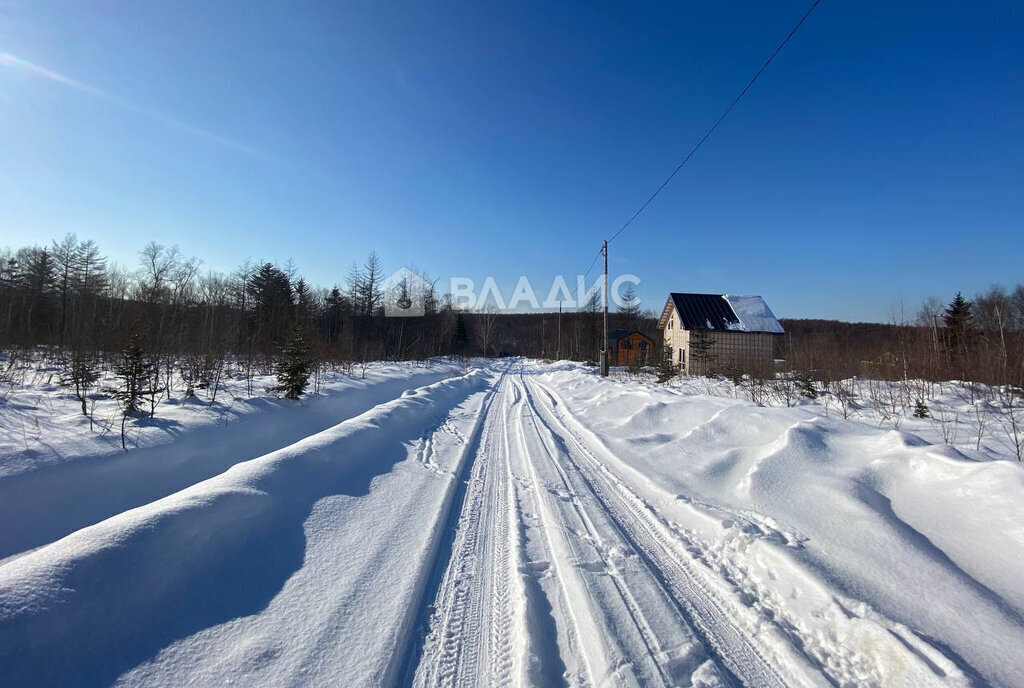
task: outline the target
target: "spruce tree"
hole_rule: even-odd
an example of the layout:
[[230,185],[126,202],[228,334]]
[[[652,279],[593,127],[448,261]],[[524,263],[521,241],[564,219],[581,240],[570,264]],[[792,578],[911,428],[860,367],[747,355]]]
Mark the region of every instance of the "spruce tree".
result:
[[811,399],[817,399],[819,395],[815,383],[814,379],[811,373],[808,371],[800,374],[796,377],[796,385],[799,392],[802,396]]
[[133,416],[138,412],[142,398],[150,392],[148,383],[153,374],[153,367],[140,343],[140,336],[135,333],[122,351],[121,361],[115,370],[117,376],[121,378],[120,388],[113,394],[121,403],[124,417]]
[[923,419],[931,417],[929,408],[925,402],[921,399],[916,399],[915,408],[913,414],[916,418]]
[[310,347],[303,328],[299,323],[291,323],[282,353],[281,359],[276,365],[275,370],[278,381],[275,391],[282,393],[289,399],[297,399],[305,392],[312,369],[312,359],[310,353]]
[[143,397],[149,396],[154,407],[156,395],[163,390],[153,388],[151,381],[155,372],[155,367],[142,347],[140,335],[134,334],[122,352],[121,361],[114,371],[121,380],[121,384],[114,394],[115,398],[121,402],[122,410],[121,436],[123,449],[127,451],[126,442],[126,424],[128,418],[137,414]]
[[673,360],[673,350],[671,345],[665,344],[663,348],[662,353],[657,370],[657,382],[664,383],[673,378],[677,372]]
[[947,347],[951,358],[950,362],[960,366],[961,377],[964,377],[962,368],[967,361],[973,335],[973,321],[972,304],[965,299],[958,291],[956,295],[943,314],[943,320],[946,327],[947,341]]
[[690,338],[690,358],[694,363],[695,373],[702,375],[709,375],[716,357],[712,352],[715,341],[706,327],[701,327],[692,331]]

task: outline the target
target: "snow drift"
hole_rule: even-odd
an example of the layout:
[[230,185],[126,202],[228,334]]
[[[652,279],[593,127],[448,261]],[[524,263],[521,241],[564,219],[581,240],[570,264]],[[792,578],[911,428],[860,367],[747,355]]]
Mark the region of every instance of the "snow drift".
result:
[[225,473],[170,496],[88,527],[37,551],[0,566],[0,664],[9,685],[105,685],[175,640],[229,619],[256,613],[267,605],[293,572],[303,566],[305,547],[303,524],[317,501],[332,495],[365,495],[374,479],[408,456],[407,443],[421,437],[426,427],[486,384],[487,376],[477,371],[414,391],[352,419],[267,455],[232,467]]
[[793,640],[817,661],[848,665],[864,684],[901,685],[899,662],[869,662],[882,628],[949,676],[958,674],[977,684],[1024,685],[1024,663],[1006,649],[1024,642],[1024,533],[1018,513],[1024,500],[1024,469],[1015,461],[975,461],[950,446],[931,444],[914,435],[820,415],[821,408],[763,408],[742,400],[683,395],[654,385],[609,383],[567,370],[538,376],[555,392],[566,417],[599,450],[602,461],[666,520],[701,558],[749,598],[750,604],[789,627]]
[[61,408],[58,400],[49,400],[45,406],[37,402],[34,422],[45,427],[40,440],[25,447],[14,415],[0,414],[0,524],[0,560],[50,542],[103,519],[173,493],[221,473],[236,463],[256,458],[351,418],[408,390],[460,374],[458,367],[439,363],[427,369],[392,367],[372,369],[365,378],[344,377],[328,386],[323,396],[306,398],[301,404],[266,398],[238,399],[229,405],[163,404],[155,419],[140,419],[141,446],[124,453],[116,434],[89,433],[87,420],[72,406],[67,416],[54,416],[47,408]]

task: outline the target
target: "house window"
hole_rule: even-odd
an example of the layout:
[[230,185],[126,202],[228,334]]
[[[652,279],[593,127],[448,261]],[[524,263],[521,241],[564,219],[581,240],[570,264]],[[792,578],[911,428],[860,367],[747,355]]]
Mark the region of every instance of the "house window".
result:
[[645,341],[640,341],[639,344],[639,349],[644,351],[648,350],[648,343]]
[[668,322],[668,329],[671,330],[674,328],[674,318],[672,317],[671,316]]
[[683,350],[681,347],[678,351],[678,361],[681,365],[683,362]]
[[632,347],[632,341],[628,339],[624,341],[623,348],[627,349],[631,349]]

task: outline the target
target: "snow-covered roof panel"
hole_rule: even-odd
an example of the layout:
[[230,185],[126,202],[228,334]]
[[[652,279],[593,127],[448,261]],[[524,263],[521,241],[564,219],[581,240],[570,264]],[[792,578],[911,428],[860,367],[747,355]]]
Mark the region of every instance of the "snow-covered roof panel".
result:
[[783,328],[766,303],[760,296],[722,295],[729,304],[741,323],[743,331],[752,332],[764,332],[780,334],[784,333]]

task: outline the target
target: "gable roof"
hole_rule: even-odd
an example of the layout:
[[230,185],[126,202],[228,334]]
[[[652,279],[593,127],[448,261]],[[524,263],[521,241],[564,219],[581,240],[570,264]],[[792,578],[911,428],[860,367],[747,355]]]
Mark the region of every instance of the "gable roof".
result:
[[613,341],[617,340],[627,335],[627,331],[623,329],[618,329],[608,333],[608,340]]
[[636,334],[645,339],[650,341],[654,341],[649,336],[637,330],[632,330],[619,329],[609,332],[608,337],[610,343],[631,335]]
[[706,329],[712,331],[760,332],[782,334],[784,330],[761,296],[744,296],[713,294],[670,293],[659,324],[664,329],[672,307],[678,313],[683,330]]

